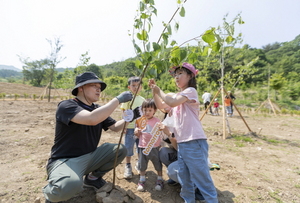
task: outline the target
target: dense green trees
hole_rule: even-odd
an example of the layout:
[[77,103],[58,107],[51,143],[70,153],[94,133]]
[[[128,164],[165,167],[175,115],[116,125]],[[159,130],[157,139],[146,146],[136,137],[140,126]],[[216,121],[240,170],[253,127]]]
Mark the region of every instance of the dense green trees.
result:
[[[249,96],[249,99],[253,100],[262,101],[268,97],[268,85],[270,81],[269,89],[271,98],[282,105],[295,103],[296,107],[300,105],[300,79],[299,75],[300,71],[300,34],[293,41],[280,43],[276,42],[262,47],[262,49],[253,48],[249,45],[237,48],[225,48],[224,63],[225,68],[224,83],[227,90],[238,91],[243,91],[245,96]],[[141,69],[136,68],[135,58],[130,58],[124,61],[117,62],[100,66],[95,64],[88,65],[88,60],[84,63],[81,63],[73,69],[66,69],[62,72],[55,71],[54,76],[54,88],[60,88],[69,89],[73,88],[76,75],[85,71],[93,71],[103,80],[108,83],[108,89],[111,90],[105,93],[114,96],[121,91],[127,90],[127,78],[134,75],[140,75]],[[218,54],[211,53],[209,56],[203,55],[197,55],[195,66],[199,69],[199,75],[197,78],[199,96],[205,89],[215,93],[220,86],[220,80],[221,76],[220,67],[220,58]],[[24,60],[23,75],[25,81],[35,86],[45,86],[49,83],[47,70],[49,69],[49,62],[46,58],[45,60],[29,61]],[[168,72],[168,68],[164,68],[163,71],[156,72],[156,78],[159,85],[168,92],[173,92],[177,91],[175,85]],[[13,77],[14,71],[0,70],[1,78]],[[144,90],[142,94],[147,97],[150,93],[147,89],[147,80],[150,75],[144,78]],[[201,52],[200,47],[183,47],[195,53]],[[255,95],[249,94],[255,89],[259,89],[259,94]],[[153,68],[149,66],[149,71]],[[85,58],[88,59],[86,54]]]

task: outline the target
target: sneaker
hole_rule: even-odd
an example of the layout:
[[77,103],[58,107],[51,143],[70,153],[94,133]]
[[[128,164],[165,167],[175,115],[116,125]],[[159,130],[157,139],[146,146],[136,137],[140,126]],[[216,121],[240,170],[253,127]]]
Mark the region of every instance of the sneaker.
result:
[[168,185],[174,186],[179,184],[179,183],[171,179],[168,179],[167,182]]
[[160,191],[162,190],[164,185],[163,180],[157,180],[156,183],[155,190]]
[[132,169],[131,164],[127,165],[126,163],[125,167],[124,176],[125,179],[131,179],[132,177]]
[[138,164],[140,163],[136,162],[135,166],[135,170],[136,170],[139,175],[140,173],[140,169],[139,171]]
[[145,191],[145,182],[143,181],[139,181],[138,184],[137,190],[143,192],[141,191]]
[[218,164],[212,163],[210,169],[211,171],[215,170],[213,169],[220,170],[220,166]]
[[84,184],[82,184],[86,187],[90,187],[96,189],[96,190],[104,186],[107,182],[101,177],[97,178],[99,179],[94,180],[90,180],[88,179],[88,175],[86,175],[84,180]]

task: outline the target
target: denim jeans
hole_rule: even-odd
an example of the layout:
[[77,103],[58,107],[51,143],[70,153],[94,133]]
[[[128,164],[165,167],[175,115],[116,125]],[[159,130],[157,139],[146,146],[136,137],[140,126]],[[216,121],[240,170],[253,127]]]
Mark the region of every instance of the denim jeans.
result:
[[208,167],[208,160],[207,162],[208,154],[208,147],[207,140],[201,139],[197,139],[199,140],[194,140],[182,143],[178,143],[178,157],[179,173],[178,175],[179,181],[182,186],[180,195],[184,199],[185,203],[195,203],[195,186],[200,190],[207,203],[218,203],[217,193],[212,179],[210,175],[210,171]]
[[134,145],[136,142],[137,154],[138,152],[138,147],[139,139],[134,136],[134,129],[128,128],[127,127],[125,136],[125,140],[124,144],[127,150],[127,156],[130,157],[134,155]]

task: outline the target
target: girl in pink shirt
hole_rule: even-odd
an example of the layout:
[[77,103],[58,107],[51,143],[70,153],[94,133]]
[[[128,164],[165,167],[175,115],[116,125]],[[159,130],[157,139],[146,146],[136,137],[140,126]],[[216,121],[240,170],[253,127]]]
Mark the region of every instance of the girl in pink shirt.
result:
[[163,189],[162,168],[162,164],[159,158],[159,151],[161,140],[160,133],[153,135],[151,133],[156,124],[161,121],[156,117],[154,115],[157,109],[153,99],[146,99],[142,104],[142,108],[143,116],[136,121],[136,127],[134,133],[139,139],[139,146],[138,144],[139,150],[139,162],[138,168],[140,171],[140,178],[137,189],[139,191],[145,191],[145,182],[146,180],[145,175],[149,160],[151,160],[158,175],[156,183],[155,190],[159,191]]
[[174,134],[177,140],[178,146],[179,181],[182,187],[180,195],[186,203],[195,203],[195,186],[200,190],[204,198],[207,203],[218,203],[217,192],[210,174],[209,168],[207,167],[208,149],[207,139],[199,119],[199,104],[198,94],[196,90],[196,80],[195,78],[198,72],[192,64],[184,63],[180,66],[173,67],[172,76],[173,74],[177,87],[181,90],[172,97],[166,95],[155,83],[154,79],[149,80],[149,87],[151,88],[157,108],[162,109],[168,107],[172,107],[171,113],[174,121]]

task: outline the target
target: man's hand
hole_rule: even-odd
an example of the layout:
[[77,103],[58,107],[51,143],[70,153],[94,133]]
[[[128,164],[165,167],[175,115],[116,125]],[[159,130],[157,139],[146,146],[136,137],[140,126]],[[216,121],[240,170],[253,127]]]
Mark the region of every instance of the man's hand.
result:
[[131,92],[130,91],[126,91],[122,93],[116,97],[119,101],[119,103],[124,103],[132,100],[133,96]]
[[142,116],[143,114],[141,110],[141,106],[139,106],[134,109],[135,110],[128,109],[123,112],[123,116],[122,116],[125,121],[127,122],[131,122],[136,119]]

